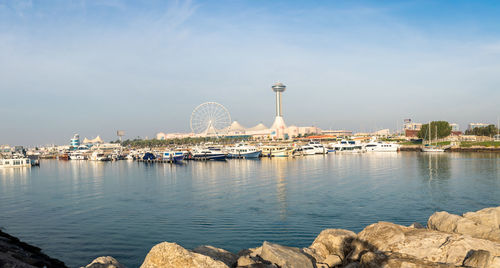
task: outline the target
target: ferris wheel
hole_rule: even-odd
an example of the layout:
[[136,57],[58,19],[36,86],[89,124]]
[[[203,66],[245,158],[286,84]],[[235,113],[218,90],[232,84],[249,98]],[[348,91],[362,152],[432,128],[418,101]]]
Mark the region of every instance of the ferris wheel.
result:
[[190,121],[190,125],[192,132],[196,134],[217,135],[222,133],[230,126],[231,122],[231,118],[229,113],[227,109],[222,105],[218,103],[214,102],[208,102],[201,104],[194,109],[191,115]]

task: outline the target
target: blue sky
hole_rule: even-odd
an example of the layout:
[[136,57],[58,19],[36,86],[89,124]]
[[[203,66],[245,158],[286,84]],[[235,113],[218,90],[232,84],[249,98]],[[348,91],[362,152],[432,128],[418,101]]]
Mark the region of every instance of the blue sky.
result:
[[313,125],[325,128],[371,131],[382,128],[396,129],[406,117],[415,121],[444,120],[459,123],[463,130],[469,122],[496,123],[500,110],[500,3],[495,1],[121,1],[10,1],[0,0],[0,93],[1,99],[0,143],[29,145],[54,143],[65,144],[74,133],[89,137],[100,135],[106,140],[115,139],[116,129],[126,130],[127,138],[153,136],[157,132],[188,132],[190,112],[199,104],[208,101],[215,101],[227,106],[232,117],[245,126],[253,126],[261,122],[270,126],[274,117],[274,96],[269,86],[280,80],[288,86],[283,98],[285,122],[289,125]]

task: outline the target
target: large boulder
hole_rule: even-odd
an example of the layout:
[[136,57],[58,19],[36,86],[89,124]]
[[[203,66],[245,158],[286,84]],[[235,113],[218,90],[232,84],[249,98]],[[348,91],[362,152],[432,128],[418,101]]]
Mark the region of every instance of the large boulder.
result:
[[446,212],[435,212],[429,219],[427,224],[429,229],[445,232],[464,234],[469,235],[476,238],[480,238],[500,242],[500,228],[493,228],[489,225],[482,224],[481,219],[490,224],[493,224],[493,213],[483,217],[478,214],[469,214],[469,218],[463,217]]
[[474,250],[468,253],[468,255],[464,261],[463,265],[467,267],[488,268],[496,268],[500,267],[500,257],[498,256],[492,256],[490,252],[482,250]]
[[368,252],[363,254],[360,261],[361,267],[366,268],[418,268],[452,268],[459,267],[451,264],[436,263],[432,262],[418,259],[408,255],[390,252]]
[[[338,256],[342,260],[344,260],[346,255],[350,252],[351,248],[350,243],[356,238],[356,234],[352,231],[340,229],[325,229],[318,235],[309,248],[313,252],[311,252],[306,249],[303,250],[312,256],[319,262],[323,262],[328,256],[332,255]],[[333,260],[333,256],[329,258]]]
[[12,267],[19,268],[33,268],[37,267],[58,268],[67,268],[67,266],[61,261],[50,257],[43,253],[41,249],[39,248],[21,241],[17,238],[6,233],[0,230],[0,267],[4,267],[8,268]]
[[476,212],[469,212],[464,214],[463,217],[471,220],[478,224],[484,225],[496,229],[500,229],[500,207],[490,207],[492,208],[487,208],[480,210]]
[[283,246],[276,244],[270,243],[266,241],[263,243],[262,250],[260,256],[263,260],[268,261],[272,263],[277,265],[282,268],[291,268],[295,267],[308,268],[314,268],[313,263],[311,259],[299,249],[291,247]]
[[193,252],[201,254],[207,256],[211,257],[213,259],[218,260],[223,262],[227,265],[231,267],[235,264],[236,264],[238,258],[236,254],[230,252],[223,249],[222,249],[207,245],[203,245],[205,246],[200,246],[193,249]]
[[[359,244],[369,252],[379,251],[405,254],[414,258],[431,262],[452,264],[458,266],[462,265],[468,253],[472,250],[482,250],[489,251],[492,256],[500,256],[500,244],[495,242],[482,239],[473,238],[467,235],[440,232],[432,230],[411,228],[387,222],[380,222],[375,224],[370,225],[358,234]],[[362,248],[353,250],[361,253],[365,250]]]
[[99,257],[94,260],[89,264],[86,266],[84,267],[87,268],[126,268],[125,266],[121,264],[114,258],[110,256],[102,256],[104,257]]
[[227,268],[230,267],[223,262],[216,260],[210,257],[198,253],[192,252],[182,247],[175,243],[164,242],[154,246],[147,255],[141,267],[142,268],[210,268]]

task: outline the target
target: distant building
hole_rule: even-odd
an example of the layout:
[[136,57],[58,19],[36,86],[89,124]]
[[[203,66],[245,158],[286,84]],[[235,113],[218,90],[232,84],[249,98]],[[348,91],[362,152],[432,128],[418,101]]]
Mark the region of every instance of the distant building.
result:
[[100,136],[95,137],[97,138],[91,139],[84,138],[83,143],[84,144],[102,144],[103,142],[103,141],[100,137]]
[[491,124],[483,123],[469,123],[468,128],[468,130],[471,130],[475,128],[481,127],[485,127]]
[[80,139],[79,134],[75,134],[73,138],[70,141],[70,147],[73,148],[78,148],[80,145]]
[[10,153],[12,150],[12,148],[8,145],[1,145],[0,148],[0,153]]
[[348,130],[322,130],[321,133],[323,135],[340,136],[342,137],[351,136],[353,135],[353,132]]
[[452,129],[451,131],[453,132],[457,132],[461,130],[459,130],[459,125],[456,123],[451,123],[450,125]]
[[405,137],[410,138],[416,138],[418,137],[418,133],[420,130],[405,129]]
[[373,132],[361,132],[355,133],[355,136],[359,136],[370,137],[375,136],[382,137],[386,137],[390,135],[390,130],[388,129],[383,129]]
[[403,126],[403,130],[417,130],[417,131],[421,129],[422,125],[422,123],[417,123],[411,122],[411,119],[406,119],[404,124]]

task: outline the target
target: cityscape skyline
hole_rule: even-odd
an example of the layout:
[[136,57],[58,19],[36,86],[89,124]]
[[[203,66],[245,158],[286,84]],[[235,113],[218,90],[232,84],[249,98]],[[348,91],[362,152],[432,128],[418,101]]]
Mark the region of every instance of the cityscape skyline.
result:
[[384,3],[365,1],[355,3],[347,1],[306,3],[283,1],[268,3],[249,1],[157,1],[139,4],[127,1],[43,1],[6,1],[0,3],[0,86],[3,101],[0,112],[6,116],[1,120],[0,144],[24,145],[67,144],[74,133],[90,138],[99,135],[105,140],[116,140],[116,130],[125,130],[125,139],[139,136],[153,138],[156,132],[189,132],[189,117],[195,106],[207,101],[216,101],[227,107],[233,119],[248,127],[262,123],[270,127],[274,118],[274,95],[269,87],[276,81],[282,81],[288,87],[282,101],[287,124],[368,132],[384,128],[401,129],[404,118],[410,118],[416,122],[426,123],[431,120],[444,120],[458,124],[463,131],[471,121],[496,124],[499,115],[500,55],[499,3],[492,1],[477,3],[457,1],[452,4],[429,1],[407,2],[388,1]]

